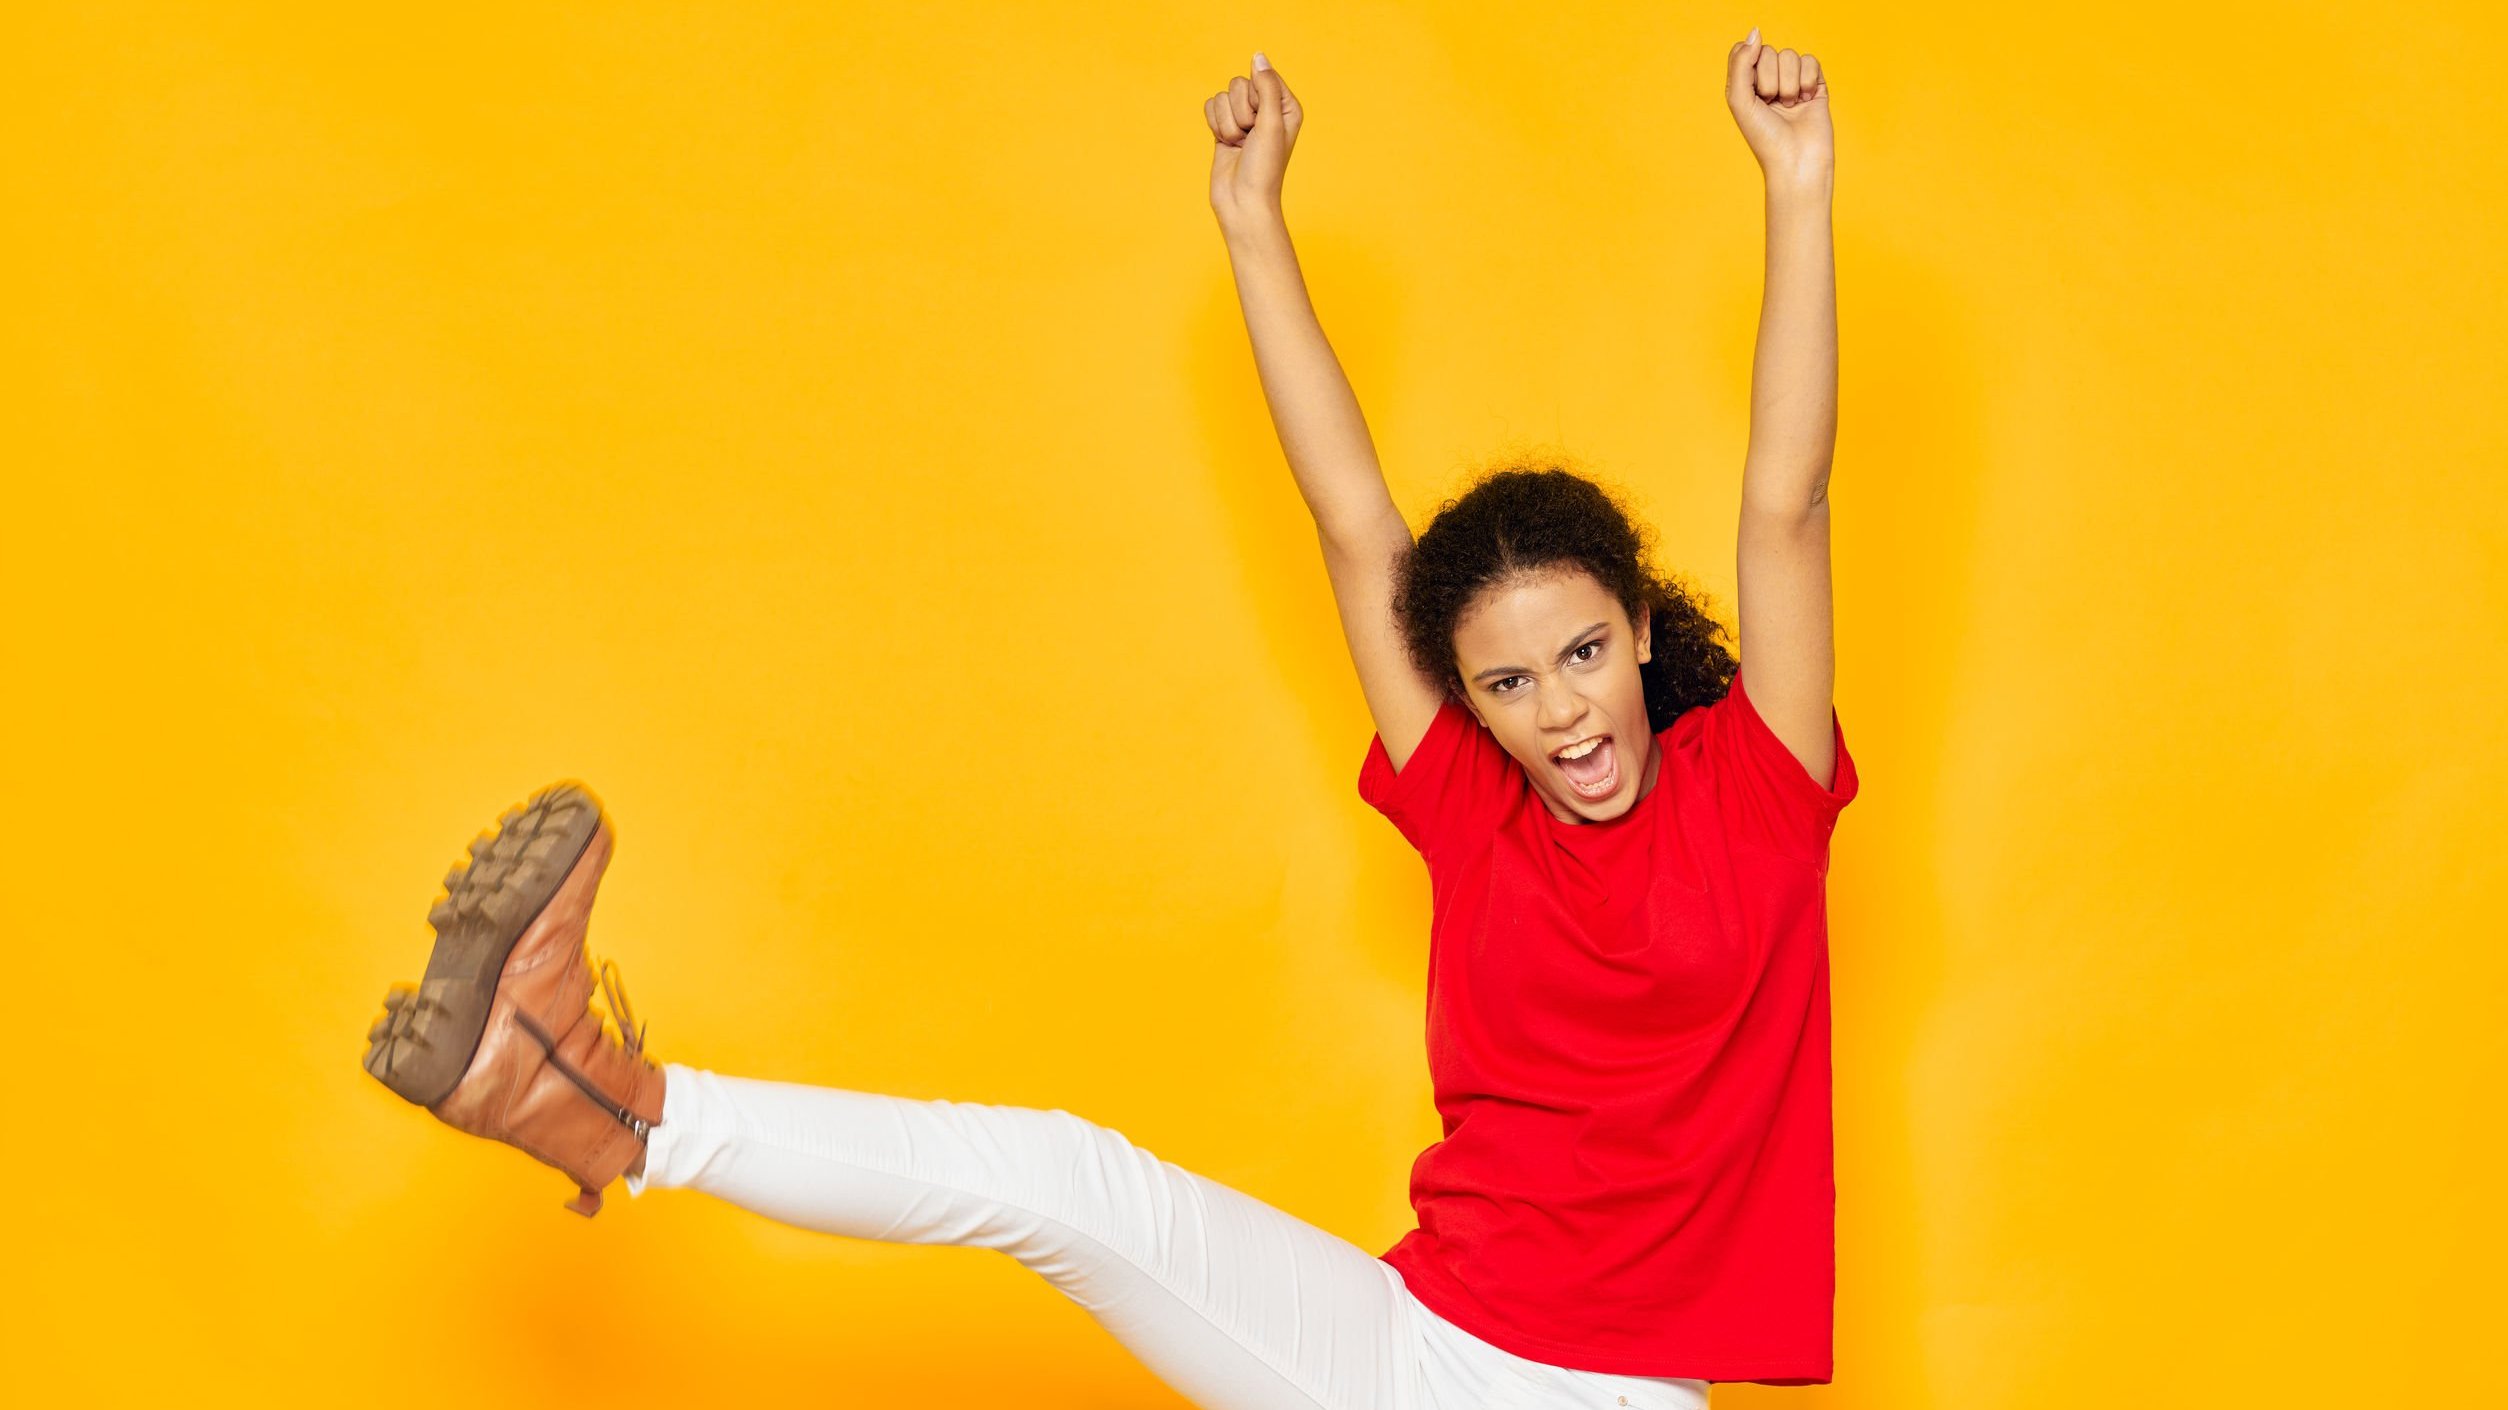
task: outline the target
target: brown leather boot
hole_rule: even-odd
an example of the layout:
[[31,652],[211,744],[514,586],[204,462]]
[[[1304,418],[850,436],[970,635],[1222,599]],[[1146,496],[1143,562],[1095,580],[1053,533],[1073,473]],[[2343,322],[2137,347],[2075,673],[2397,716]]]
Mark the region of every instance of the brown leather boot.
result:
[[554,785],[503,816],[500,828],[473,841],[467,862],[447,873],[445,895],[428,914],[436,939],[424,977],[414,989],[397,985],[386,995],[384,1016],[371,1027],[363,1067],[392,1090],[460,1130],[515,1146],[576,1180],[580,1193],[565,1206],[590,1218],[602,1208],[601,1190],[636,1162],[662,1112],[664,1073],[648,1056],[610,961],[597,972],[617,1033],[589,1006],[597,975],[588,960],[586,933],[591,906],[612,850],[612,831],[597,799],[578,782]]

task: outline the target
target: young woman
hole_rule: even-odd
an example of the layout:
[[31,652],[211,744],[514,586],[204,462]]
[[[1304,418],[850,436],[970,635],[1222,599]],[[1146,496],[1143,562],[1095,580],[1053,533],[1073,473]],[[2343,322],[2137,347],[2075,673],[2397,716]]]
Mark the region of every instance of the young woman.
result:
[[[588,964],[585,933],[613,830],[588,790],[559,784],[513,812],[448,876],[425,980],[389,994],[363,1060],[369,1073],[456,1128],[513,1144],[577,1181],[576,1211],[597,1214],[605,1185],[699,1189],[787,1223],[850,1237],[992,1248],[1009,1254],[1084,1307],[1160,1377],[1204,1410],[1527,1410],[1538,1405],[1697,1410],[1714,1380],[1828,1381],[1833,1251],[1823,890],[1829,832],[1857,784],[1833,710],[1825,487],[1835,404],[1826,89],[1810,56],[1762,48],[1755,31],[1728,55],[1727,99],[1768,179],[1769,274],[1742,497],[1739,612],[1748,690],[1713,621],[1646,562],[1645,535],[1597,486],[1561,470],[1509,469],[1445,505],[1415,544],[1390,499],[1357,407],[1309,307],[1280,213],[1281,174],[1303,114],[1264,61],[1205,104],[1216,147],[1211,190],[1282,444],[1317,525],[1360,683],[1376,723],[1358,788],[1422,853],[1433,883],[1428,1052],[1444,1134],[1412,1170],[1418,1225],[1381,1258],[1064,1111],[909,1099],[656,1063],[608,967]],[[589,1004],[598,983],[617,1031]]]

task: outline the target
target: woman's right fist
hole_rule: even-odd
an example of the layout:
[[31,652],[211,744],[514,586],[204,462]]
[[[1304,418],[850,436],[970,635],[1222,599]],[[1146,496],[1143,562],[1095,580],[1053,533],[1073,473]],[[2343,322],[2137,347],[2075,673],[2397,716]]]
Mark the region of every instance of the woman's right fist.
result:
[[1257,51],[1250,76],[1232,78],[1227,88],[1205,101],[1206,116],[1215,141],[1210,194],[1213,208],[1224,229],[1242,221],[1277,220],[1281,214],[1281,192],[1285,168],[1303,116],[1297,100],[1263,54]]

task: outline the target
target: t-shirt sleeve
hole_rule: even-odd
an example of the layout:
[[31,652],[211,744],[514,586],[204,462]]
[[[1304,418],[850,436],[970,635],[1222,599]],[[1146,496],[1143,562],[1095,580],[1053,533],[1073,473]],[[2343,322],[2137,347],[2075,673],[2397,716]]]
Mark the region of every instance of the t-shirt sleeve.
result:
[[1758,713],[1744,688],[1744,672],[1736,675],[1727,697],[1709,706],[1704,746],[1722,820],[1732,834],[1825,872],[1831,836],[1840,811],[1855,797],[1860,783],[1834,707],[1830,713],[1836,765],[1832,784],[1824,789]]
[[1361,798],[1385,815],[1424,858],[1438,854],[1450,845],[1495,828],[1513,794],[1522,787],[1520,767],[1460,703],[1446,697],[1420,743],[1399,771],[1394,770],[1380,733],[1372,738],[1357,781]]

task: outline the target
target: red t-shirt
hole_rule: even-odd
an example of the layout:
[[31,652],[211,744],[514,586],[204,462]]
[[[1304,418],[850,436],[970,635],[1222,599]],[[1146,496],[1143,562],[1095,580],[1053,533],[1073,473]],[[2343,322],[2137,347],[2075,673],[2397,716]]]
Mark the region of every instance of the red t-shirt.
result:
[[1754,710],[1738,677],[1723,700],[1687,711],[1660,732],[1657,786],[1610,823],[1564,823],[1551,814],[1518,764],[1462,706],[1448,699],[1398,775],[1378,735],[1360,771],[1359,790],[1424,855],[1434,898],[1426,1008],[1428,1062],[1444,1136],[1416,1158],[1410,1184],[1418,1225],[1382,1256],[1429,1309],[1491,1345],[1546,1364],[1602,1373],[1792,1384],[1829,1383],[1833,1366],[1834,1202],[1825,894],[1829,836],[1858,783],[1834,710],[1836,781],[1823,790]]

